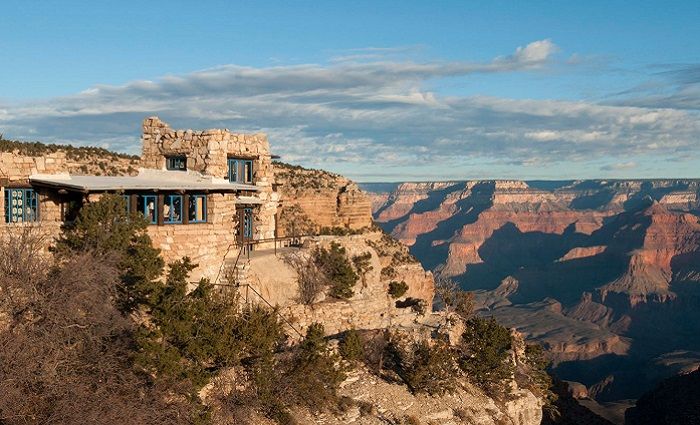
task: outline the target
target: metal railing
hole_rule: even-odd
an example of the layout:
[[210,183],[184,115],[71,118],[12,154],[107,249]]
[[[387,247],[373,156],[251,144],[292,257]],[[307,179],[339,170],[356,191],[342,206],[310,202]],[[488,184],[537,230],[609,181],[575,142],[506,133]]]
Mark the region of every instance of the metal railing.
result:
[[212,286],[238,288],[245,287],[245,302],[249,303],[249,291],[251,291],[278,315],[286,325],[287,325],[300,337],[304,336],[285,316],[253,287],[247,283],[240,283],[237,275],[234,283],[229,282],[224,284],[219,282],[226,266],[226,260],[232,248],[241,245],[231,268],[237,273],[237,268],[242,255],[245,253],[250,260],[250,255],[253,246],[265,243],[273,242],[274,255],[277,255],[278,242],[281,249],[285,243],[290,244],[286,246],[298,246],[302,244],[303,239],[318,235],[309,234],[305,235],[298,235],[250,240],[229,244],[215,280]]
[[250,302],[248,292],[250,290],[281,318],[283,322],[291,328],[295,333],[301,337],[305,336],[282,314],[276,306],[274,306],[264,297],[251,285],[247,283],[244,284],[213,284],[213,286],[226,287],[230,287],[239,289],[242,287],[246,287],[246,290],[244,298],[247,305]]
[[285,247],[285,242],[290,244],[286,246],[300,246],[305,238],[317,236],[313,234],[306,234],[304,235],[298,235],[278,237],[239,241],[235,243],[229,244],[223,258],[222,263],[218,271],[217,276],[214,282],[217,283],[220,281],[226,265],[226,260],[232,248],[240,246],[239,251],[232,267],[234,269],[236,268],[240,260],[241,256],[245,253],[248,259],[250,259],[250,255],[253,250],[253,246],[265,243],[273,243],[274,254],[277,255],[278,243],[280,248]]

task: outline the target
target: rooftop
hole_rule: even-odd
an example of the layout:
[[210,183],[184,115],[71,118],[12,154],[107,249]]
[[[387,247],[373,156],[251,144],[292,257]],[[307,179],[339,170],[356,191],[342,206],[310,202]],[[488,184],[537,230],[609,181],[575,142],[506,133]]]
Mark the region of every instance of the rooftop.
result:
[[223,179],[219,179],[189,171],[169,171],[140,169],[138,176],[78,176],[66,174],[36,174],[29,177],[31,184],[59,188],[73,191],[92,192],[137,190],[168,191],[203,191],[222,192],[245,191],[259,191],[258,186],[247,184],[233,183]]

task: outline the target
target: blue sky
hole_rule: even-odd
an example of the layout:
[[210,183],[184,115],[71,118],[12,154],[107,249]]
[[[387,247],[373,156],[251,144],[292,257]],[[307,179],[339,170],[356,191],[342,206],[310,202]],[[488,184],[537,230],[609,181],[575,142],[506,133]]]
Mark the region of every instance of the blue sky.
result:
[[154,1],[145,2],[27,1],[3,0],[1,16],[0,129],[9,138],[100,146],[138,154],[140,121],[147,115],[158,115],[175,127],[226,127],[232,130],[268,132],[274,149],[287,161],[340,172],[361,181],[380,181],[485,178],[700,177],[700,44],[700,2],[546,1],[421,2],[405,1],[302,2]]

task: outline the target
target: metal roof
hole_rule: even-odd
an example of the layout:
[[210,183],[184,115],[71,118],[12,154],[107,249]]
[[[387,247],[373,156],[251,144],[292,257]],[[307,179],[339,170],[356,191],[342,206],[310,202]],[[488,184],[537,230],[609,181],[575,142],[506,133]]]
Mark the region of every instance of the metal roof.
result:
[[210,191],[214,192],[255,191],[260,190],[256,185],[235,183],[190,171],[168,171],[141,169],[138,176],[80,176],[64,174],[37,174],[29,177],[30,183],[38,185],[65,189],[74,191],[91,192],[137,190],[170,191]]
[[248,205],[258,205],[262,204],[262,200],[256,197],[248,196],[238,196],[236,199],[235,203],[237,204]]

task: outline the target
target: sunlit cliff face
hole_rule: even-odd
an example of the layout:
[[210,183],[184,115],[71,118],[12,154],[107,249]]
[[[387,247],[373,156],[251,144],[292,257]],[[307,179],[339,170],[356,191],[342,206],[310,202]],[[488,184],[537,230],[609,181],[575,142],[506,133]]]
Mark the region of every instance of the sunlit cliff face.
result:
[[[484,181],[440,183],[407,183],[398,185],[392,192],[375,194],[375,218],[383,228],[411,247],[411,252],[428,268],[456,280],[466,289],[476,291],[483,314],[496,316],[503,322],[542,342],[558,365],[556,369],[563,378],[581,382],[594,389],[599,399],[635,398],[658,378],[699,362],[700,340],[694,337],[690,327],[700,325],[700,318],[695,307],[700,297],[700,220],[696,214],[700,206],[700,182],[692,180],[669,180],[665,181],[600,181],[558,182]],[[685,350],[686,354],[676,363],[663,360],[676,350]],[[645,367],[651,372],[643,377],[631,373],[637,367]]]

